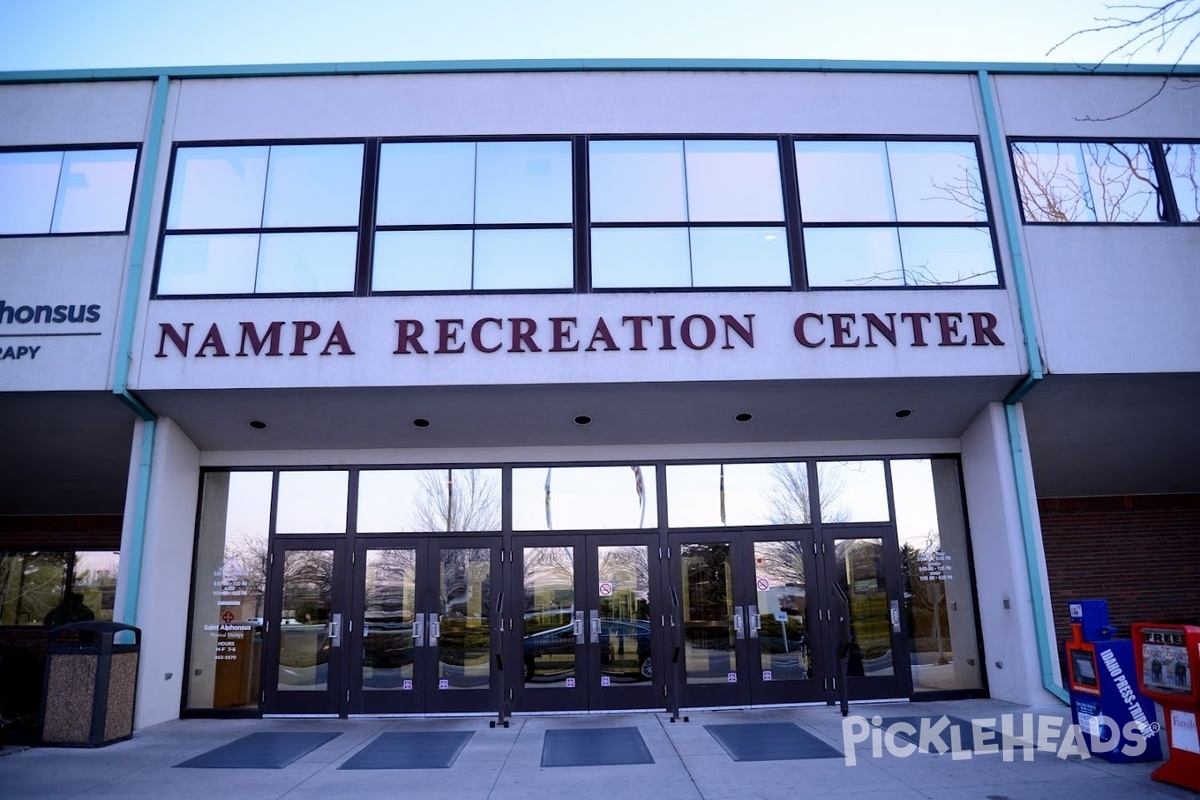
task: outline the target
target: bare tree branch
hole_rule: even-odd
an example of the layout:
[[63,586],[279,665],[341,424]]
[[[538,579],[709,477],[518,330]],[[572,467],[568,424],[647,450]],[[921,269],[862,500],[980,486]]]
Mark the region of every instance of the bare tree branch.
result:
[[[1183,59],[1200,37],[1200,0],[1168,0],[1160,4],[1115,4],[1106,6],[1111,15],[1094,17],[1097,25],[1074,32],[1051,47],[1047,52],[1047,56],[1080,37],[1106,35],[1116,32],[1124,33],[1124,38],[1105,53],[1090,70],[1094,72],[1100,65],[1114,58],[1131,59],[1148,47],[1160,55],[1175,41],[1186,39],[1155,91],[1140,103],[1110,116],[1100,117],[1083,116],[1080,121],[1105,122],[1127,116],[1145,107],[1163,94]],[[1193,89],[1197,83],[1185,80],[1182,88]]]

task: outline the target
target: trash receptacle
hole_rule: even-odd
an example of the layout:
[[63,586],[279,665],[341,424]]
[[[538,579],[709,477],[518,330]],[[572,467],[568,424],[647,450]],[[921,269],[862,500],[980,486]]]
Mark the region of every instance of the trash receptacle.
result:
[[[133,626],[107,621],[85,621],[58,626],[50,631],[46,661],[41,721],[41,744],[57,746],[97,747],[132,738],[141,631]],[[126,631],[132,632],[133,643],[116,643],[117,635]]]

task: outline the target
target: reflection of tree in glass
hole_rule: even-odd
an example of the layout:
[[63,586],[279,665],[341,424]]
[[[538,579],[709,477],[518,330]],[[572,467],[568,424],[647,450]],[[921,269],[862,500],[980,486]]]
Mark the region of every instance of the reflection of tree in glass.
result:
[[[764,501],[767,509],[765,523],[773,525],[808,525],[812,523],[812,516],[808,485],[807,465],[803,462],[781,462],[769,464],[769,480],[763,491]],[[840,500],[845,490],[844,470],[861,471],[854,461],[841,463],[817,463],[822,521],[826,523],[844,522],[851,516]]]
[[973,157],[969,158],[965,156],[959,158],[955,176],[945,183],[939,183],[931,178],[932,195],[921,199],[930,200],[949,200],[970,212],[964,218],[973,218],[982,221],[987,219],[987,208],[978,167]]
[[755,544],[756,576],[767,578],[772,586],[804,586],[805,582],[803,561],[804,557],[804,547],[801,541],[764,541]]
[[[983,277],[994,276],[996,270],[988,269],[971,272],[960,272],[956,277],[950,277],[942,272],[935,272],[927,261],[922,263],[908,264],[898,270],[883,270],[868,276],[853,278],[848,282],[861,286],[867,286],[875,284],[893,285],[900,284],[908,287],[921,286],[933,286],[972,285]],[[967,229],[986,238],[991,236],[986,229],[973,229]]]
[[530,547],[523,550],[524,570],[524,603],[525,613],[543,613],[551,610],[570,609],[574,607],[574,564],[573,549],[569,547]]
[[415,610],[411,606],[412,594],[415,590],[416,550],[407,548],[368,549],[365,582],[365,616],[375,620],[411,621]]
[[1171,176],[1171,181],[1182,222],[1200,222],[1200,182],[1197,167],[1197,161],[1200,154],[1200,145],[1183,143],[1168,143],[1163,147]]
[[0,554],[0,621],[4,624],[40,624],[50,610],[62,601],[66,583],[66,573],[69,554],[65,552],[10,552]]
[[285,553],[283,582],[284,588],[284,617],[290,613],[296,621],[303,624],[313,624],[327,621],[332,595],[334,566],[331,552],[322,550],[292,550]]
[[230,535],[226,543],[222,572],[222,579],[226,584],[237,583],[248,593],[242,597],[245,617],[261,617],[263,613],[263,601],[269,557],[265,534],[240,531]]
[[[940,204],[943,208],[946,201],[963,208],[965,213],[946,216],[954,218],[943,221],[958,221],[971,220],[983,225],[987,219],[987,208],[977,163],[973,154],[941,152],[939,157],[956,159],[952,177],[942,183],[930,175],[929,193],[920,200]],[[914,286],[932,286],[974,284],[981,278],[994,279],[995,269],[990,268],[969,272],[960,272],[955,276],[947,275],[945,269],[933,270],[929,262],[913,263],[906,261],[900,269],[882,271],[850,280],[854,285],[867,286],[876,284]],[[990,231],[986,228],[965,228],[986,239],[990,247]]]
[[638,545],[599,547],[599,581],[613,583],[613,595],[601,597],[600,608],[601,616],[628,619],[649,619],[649,570],[648,553],[646,547]]
[[763,491],[767,509],[767,523],[778,525],[794,524],[805,525],[810,524],[812,520],[808,487],[807,464],[801,463],[774,463],[769,466],[769,481]]
[[499,530],[501,511],[499,480],[495,470],[461,469],[457,470],[426,470],[419,474],[419,495],[414,499],[411,530],[435,532],[446,531],[484,531]]
[[[949,637],[949,621],[945,609],[945,589],[941,571],[942,567],[939,532],[931,529],[923,538],[910,538],[901,545],[901,570],[903,590],[909,624],[909,637],[914,641],[914,652],[930,652],[936,649],[940,663],[946,663],[944,640]],[[922,567],[935,572],[922,572]]]
[[1163,203],[1147,146],[1133,143],[1074,143],[1029,142],[1013,144],[1013,165],[1026,220],[1039,222],[1130,222],[1164,218]]

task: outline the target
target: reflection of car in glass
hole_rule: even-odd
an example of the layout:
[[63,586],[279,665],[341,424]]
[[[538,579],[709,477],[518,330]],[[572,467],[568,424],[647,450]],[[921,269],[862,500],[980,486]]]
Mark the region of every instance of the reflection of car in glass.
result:
[[[600,618],[601,668],[603,672],[627,674],[646,681],[652,678],[650,621],[612,618]],[[548,614],[527,614],[525,631],[534,630],[524,637],[524,681],[532,680],[535,675],[555,672],[553,661],[558,657],[565,657],[573,666],[576,643],[575,627],[568,610]],[[559,624],[538,630],[537,622],[545,622],[549,615]],[[621,663],[629,664],[629,669],[621,669]],[[620,654],[615,659],[608,656],[614,652]],[[550,664],[538,665],[547,660]]]
[[390,669],[402,667],[412,663],[414,655],[413,628],[412,623],[393,619],[368,617],[363,624],[363,666],[378,669]]

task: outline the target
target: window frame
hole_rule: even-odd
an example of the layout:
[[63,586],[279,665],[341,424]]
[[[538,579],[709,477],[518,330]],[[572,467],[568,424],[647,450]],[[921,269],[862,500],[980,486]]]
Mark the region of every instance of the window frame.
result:
[[[979,135],[928,135],[759,133],[751,134],[662,132],[651,134],[572,134],[554,133],[490,136],[349,137],[320,139],[202,140],[173,142],[158,231],[151,300],[406,296],[434,296],[650,293],[959,290],[1005,290],[1006,284],[987,167]],[[382,146],[393,143],[569,142],[572,168],[571,222],[554,223],[499,223],[392,225],[376,225]],[[179,150],[186,148],[307,145],[360,144],[363,148],[361,188],[357,226],[314,226],[290,228],[229,228],[168,231],[167,224]],[[783,220],[766,220],[655,222],[591,222],[590,209],[589,145],[593,141],[747,141],[774,142],[778,158]],[[969,143],[974,150],[982,195],[984,220],[943,222],[803,222],[794,145],[803,141]],[[570,288],[516,289],[512,288],[403,290],[373,290],[375,238],[381,230],[520,230],[524,229],[558,229],[572,232],[573,284]],[[199,234],[297,232],[354,232],[357,237],[356,262],[352,289],[332,292],[276,292],[169,294],[159,292],[164,244],[169,234],[186,233]],[[786,236],[790,285],[746,286],[592,287],[591,231],[608,227],[643,228],[782,228]],[[806,228],[850,228],[883,226],[898,232],[905,228],[987,228],[997,277],[993,284],[810,286],[804,236]]]
[[[818,292],[841,291],[926,291],[957,290],[970,291],[1007,289],[986,164],[979,135],[922,135],[844,134],[840,135],[796,134],[789,137],[790,161],[793,172],[790,181],[796,200],[795,206],[797,226],[803,243],[807,229],[853,229],[888,228],[896,231],[897,248],[900,241],[900,231],[904,229],[942,229],[953,228],[968,229],[987,228],[989,235],[996,277],[995,284],[908,285],[904,284],[876,286],[812,286],[809,280],[806,245],[799,248],[804,291]],[[940,143],[961,143],[972,144],[979,173],[984,221],[838,221],[804,222],[803,209],[799,201],[799,178],[795,155],[795,145],[801,142],[819,142]],[[889,192],[895,201],[889,174]]]
[[[358,295],[362,274],[370,256],[369,245],[364,254],[364,239],[361,235],[367,211],[367,181],[374,173],[375,164],[371,158],[371,140],[363,137],[317,139],[217,140],[174,141],[172,146],[157,235],[157,246],[152,284],[151,299],[189,300],[312,297],[346,297]],[[357,219],[354,226],[338,225],[245,228],[241,227],[168,229],[168,222],[180,150],[206,148],[314,146],[355,144],[363,146],[362,166],[359,177],[360,187]],[[305,233],[347,233],[355,234],[355,260],[350,290],[330,292],[256,292],[240,293],[216,292],[185,294],[164,294],[159,291],[165,244],[168,237],[174,235],[184,238],[189,236],[254,234],[259,237],[270,234]],[[255,276],[260,268],[261,237],[256,251]]]
[[1165,182],[1168,189],[1165,200],[1166,207],[1172,215],[1171,221],[1164,223],[1185,226],[1190,226],[1200,224],[1200,212],[1195,220],[1185,220],[1180,209],[1179,201],[1175,182],[1170,163],[1167,158],[1166,149],[1168,145],[1186,145],[1200,150],[1200,138],[1170,137],[1161,137],[1151,140],[1154,155],[1162,160],[1161,180]]
[[[123,226],[118,230],[91,231],[37,232],[0,233],[0,239],[66,237],[115,236],[129,236],[133,209],[138,192],[138,180],[141,173],[142,149],[142,142],[113,142],[115,143],[55,144],[11,146],[0,147],[0,155],[11,153],[60,153],[81,152],[115,150],[133,150],[133,166],[127,198]],[[58,184],[55,188],[55,200],[51,210],[51,228],[58,213],[61,200],[58,194]],[[61,183],[61,160],[58,179]]]
[[[572,294],[581,291],[581,264],[587,264],[586,252],[581,254],[579,229],[586,210],[579,202],[581,175],[586,175],[586,152],[581,166],[579,142],[586,137],[569,134],[529,134],[531,135],[381,137],[368,140],[368,149],[373,150],[373,171],[369,178],[370,227],[360,228],[360,240],[369,239],[366,248],[371,256],[359,270],[362,285],[360,295],[371,296],[503,295],[508,294]],[[484,223],[380,225],[376,219],[382,150],[386,144],[497,143],[520,143],[525,142],[565,142],[570,146],[571,176],[571,221],[564,223],[531,222],[527,223]],[[567,288],[516,289],[508,288],[480,289],[397,290],[372,288],[375,270],[374,256],[375,238],[380,231],[470,231],[472,235],[472,276],[474,276],[474,232],[492,230],[570,230],[572,237],[572,286]],[[364,203],[369,200],[364,193]]]
[[[790,136],[786,134],[663,133],[648,134],[595,134],[582,137],[582,149],[590,167],[590,143],[595,142],[617,141],[636,142],[678,142],[685,145],[687,141],[722,142],[758,141],[775,143],[779,172],[782,218],[778,220],[748,220],[726,221],[702,220],[646,221],[593,221],[589,212],[586,217],[586,229],[579,236],[586,241],[589,258],[582,271],[586,273],[581,284],[587,293],[602,294],[652,292],[656,293],[739,292],[795,292],[802,288],[803,271],[799,266],[798,230],[791,224],[797,215],[793,212],[797,195],[788,182],[789,164],[794,171],[794,162],[789,158]],[[599,229],[683,229],[690,236],[691,229],[760,228],[782,228],[785,234],[790,281],[789,285],[769,286],[707,286],[597,287],[593,285],[592,266],[590,256],[592,231]],[[576,190],[590,210],[591,174],[589,169],[584,172],[585,180]],[[689,246],[688,260],[694,278],[694,260]],[[686,196],[687,190],[685,165],[685,182],[682,188]],[[686,164],[686,146],[681,153]]]
[[[79,564],[79,554],[84,553],[115,553],[118,559],[118,570],[114,587],[114,593],[119,587],[121,578],[119,564],[120,555],[119,547],[105,546],[72,546],[52,545],[43,547],[14,544],[0,548],[0,555],[20,555],[26,557],[32,554],[63,554],[66,558],[66,562],[61,594],[56,605],[62,605],[76,590],[76,574]],[[0,631],[27,631],[48,630],[50,626],[43,622],[24,624],[0,624]],[[92,609],[96,619],[101,618],[99,613],[103,608]],[[112,613],[116,613],[115,606]]]
[[[1147,227],[1195,224],[1181,221],[1175,196],[1173,183],[1162,146],[1167,143],[1200,144],[1200,140],[1164,137],[1055,137],[1022,135],[1007,137],[1006,144],[1012,180],[1012,189],[1016,198],[1020,224],[1032,226],[1108,226]],[[1159,218],[1144,221],[1130,220],[1109,221],[1105,220],[1029,220],[1026,215],[1026,206],[1017,176],[1016,156],[1014,147],[1023,143],[1053,145],[1081,145],[1094,144],[1117,145],[1141,145],[1147,147],[1158,184],[1157,189],[1158,199],[1162,209]]]

